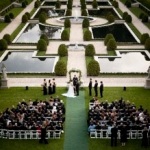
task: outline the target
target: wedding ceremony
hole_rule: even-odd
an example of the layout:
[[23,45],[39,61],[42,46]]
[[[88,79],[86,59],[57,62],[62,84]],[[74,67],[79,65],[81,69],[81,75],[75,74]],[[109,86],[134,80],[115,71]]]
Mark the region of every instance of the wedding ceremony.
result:
[[49,150],[100,150],[119,150],[123,149],[134,150],[150,149],[150,16],[150,0],[46,0],[6,0],[0,2],[0,150]]

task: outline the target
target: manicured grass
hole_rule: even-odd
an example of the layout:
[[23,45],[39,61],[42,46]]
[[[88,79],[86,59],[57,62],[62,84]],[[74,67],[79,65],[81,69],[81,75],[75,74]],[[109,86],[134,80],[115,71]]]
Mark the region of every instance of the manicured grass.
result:
[[9,24],[7,23],[0,23],[0,32]]
[[[14,8],[10,10],[7,14],[9,15],[11,13],[15,14],[14,15],[14,19],[23,9],[24,8]],[[6,14],[5,13],[5,15],[6,15]]]

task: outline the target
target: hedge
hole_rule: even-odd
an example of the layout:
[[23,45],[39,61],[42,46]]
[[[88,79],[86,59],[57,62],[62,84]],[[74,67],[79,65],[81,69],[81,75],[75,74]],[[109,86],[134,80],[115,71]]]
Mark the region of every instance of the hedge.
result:
[[93,44],[88,44],[85,49],[85,56],[89,56],[93,57],[95,54],[95,48]]
[[55,74],[58,76],[65,76],[67,72],[67,68],[64,62],[60,60],[56,63],[55,68]]
[[58,49],[58,55],[61,57],[68,56],[68,50],[66,45],[65,44],[61,44]]

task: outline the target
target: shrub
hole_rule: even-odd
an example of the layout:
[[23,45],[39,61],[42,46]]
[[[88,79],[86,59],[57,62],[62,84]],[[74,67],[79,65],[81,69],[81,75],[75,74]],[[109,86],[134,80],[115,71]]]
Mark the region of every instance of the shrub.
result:
[[8,42],[4,39],[0,39],[0,50],[6,50],[8,46],[7,43]]
[[86,3],[84,3],[81,5],[81,9],[86,9]]
[[26,2],[24,0],[22,3],[22,8],[25,8],[26,6]]
[[6,23],[10,23],[11,21],[11,20],[9,15],[5,15],[4,22]]
[[46,22],[46,18],[44,14],[42,12],[39,17],[39,22],[41,23],[45,23]]
[[61,6],[61,2],[58,0],[57,1],[55,7],[58,8],[62,7]]
[[89,21],[89,19],[88,18],[84,18],[83,22],[82,23],[82,27],[84,28],[88,28],[90,24]]
[[28,21],[30,18],[31,17],[29,12],[27,12],[24,14],[28,17]]
[[123,19],[126,20],[127,15],[128,17],[128,12],[124,12],[123,15]]
[[22,23],[27,23],[28,19],[27,15],[25,13],[22,17]]
[[14,19],[14,15],[12,12],[10,13],[9,14],[10,19]]
[[61,44],[58,49],[58,55],[61,57],[68,56],[68,50],[66,45],[65,44]]
[[127,15],[125,20],[127,23],[131,23],[132,22],[132,18],[131,15]]
[[107,18],[109,23],[110,23],[114,22],[115,18],[114,19],[114,15],[110,14],[110,16],[109,14]]
[[42,34],[40,38],[41,39],[46,40],[44,41],[48,44],[47,45],[49,44],[49,40],[46,34]]
[[71,9],[67,9],[66,14],[66,16],[71,16],[72,14],[72,13]]
[[41,2],[38,0],[34,3],[34,8],[38,8],[39,7]]
[[100,70],[99,63],[95,60],[91,60],[93,61],[90,61],[87,67],[87,74],[90,76],[98,76],[100,72]]
[[72,9],[72,1],[68,1],[67,8],[68,9]]
[[86,9],[82,9],[81,14],[81,16],[87,16],[88,14],[87,15],[87,10]]
[[11,41],[11,36],[9,34],[5,34],[3,37],[4,41],[5,39],[8,45],[11,44],[12,40]]
[[130,8],[131,6],[131,1],[130,0],[126,0],[125,4],[126,6],[126,7]]
[[142,43],[140,44],[145,44],[146,40],[149,38],[149,34],[147,33],[143,33],[141,36],[140,42]]
[[150,50],[150,36],[145,42],[145,48],[146,50]]
[[141,14],[140,12],[139,18],[142,19],[145,14],[142,12]]
[[67,30],[65,29],[64,29],[61,35],[61,39],[64,41],[68,41],[69,39],[69,34]]
[[56,64],[55,69],[55,74],[58,76],[65,76],[67,72],[67,68],[65,63],[63,61],[59,60]]
[[115,39],[113,35],[114,34],[107,34],[104,40],[104,44],[107,45],[108,41],[111,39]]
[[148,22],[148,15],[143,15],[142,20],[142,22]]
[[93,57],[95,54],[95,46],[94,48],[93,44],[88,44],[86,47],[85,52],[85,56],[89,56]]
[[84,38],[83,36],[84,40],[85,41],[90,41],[92,39],[92,35],[90,31],[91,30],[86,30],[84,33]]
[[94,9],[95,7],[95,10],[98,6],[98,4],[96,0],[93,0],[92,5]]
[[46,51],[47,49],[47,44],[45,40],[44,39],[40,39],[37,44],[37,49],[40,51]]
[[114,39],[110,39],[107,44],[107,49],[108,51],[112,51],[116,49],[117,47],[116,41]]
[[115,0],[112,2],[112,5],[116,8],[120,7],[119,6],[117,1]]
[[66,18],[68,19],[65,19],[64,24],[65,28],[70,28],[71,26],[71,24],[70,19]]

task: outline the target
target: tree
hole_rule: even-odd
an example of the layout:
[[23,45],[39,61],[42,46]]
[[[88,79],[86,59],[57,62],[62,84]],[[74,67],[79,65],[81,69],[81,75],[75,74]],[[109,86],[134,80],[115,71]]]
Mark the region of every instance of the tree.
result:
[[59,60],[56,64],[55,69],[55,74],[58,76],[65,76],[67,72],[67,68],[65,63],[63,61]]
[[116,41],[114,39],[110,39],[107,44],[107,49],[108,51],[112,51],[116,49],[117,47]]
[[95,48],[93,44],[88,44],[86,47],[85,52],[85,56],[89,56],[93,57],[95,54]]
[[143,33],[141,36],[140,42],[142,43],[140,44],[145,44],[146,40],[149,38],[149,34],[147,33]]
[[0,50],[6,50],[8,46],[7,43],[8,42],[4,39],[0,39]]
[[5,15],[4,22],[6,23],[10,23],[11,21],[11,20],[9,15]]
[[40,38],[41,39],[46,40],[44,41],[48,44],[47,45],[49,44],[49,40],[46,34],[42,34]]
[[40,51],[46,51],[47,49],[47,44],[45,40],[44,39],[40,39],[37,44],[37,49]]
[[22,23],[27,23],[28,22],[28,18],[26,14],[25,13],[22,17]]
[[58,55],[61,57],[68,56],[68,50],[66,45],[65,44],[61,44],[58,49]]
[[65,29],[64,29],[61,35],[61,39],[64,41],[68,41],[69,39],[69,34],[67,30]]
[[34,8],[38,8],[39,7],[41,2],[38,0],[34,3]]
[[84,38],[83,36],[84,40],[85,41],[90,41],[92,39],[92,35],[90,31],[91,30],[86,30],[84,33]]
[[64,24],[65,28],[70,28],[71,26],[71,24],[70,19],[66,18],[68,19],[65,19]]
[[150,50],[150,36],[145,42],[145,48],[146,50]]
[[107,34],[104,40],[104,44],[107,45],[108,41],[111,39],[115,39],[113,35],[114,34]]
[[8,45],[11,44],[12,40],[11,41],[11,36],[9,34],[5,34],[3,37],[3,39],[5,39]]
[[98,76],[100,72],[100,68],[99,63],[95,60],[91,60],[88,65],[87,70],[87,74],[90,76]]
[[126,6],[126,7],[130,8],[131,6],[131,0],[126,0],[125,4]]
[[84,28],[88,28],[90,24],[89,21],[89,19],[88,18],[84,18],[83,22],[82,23],[82,27]]

